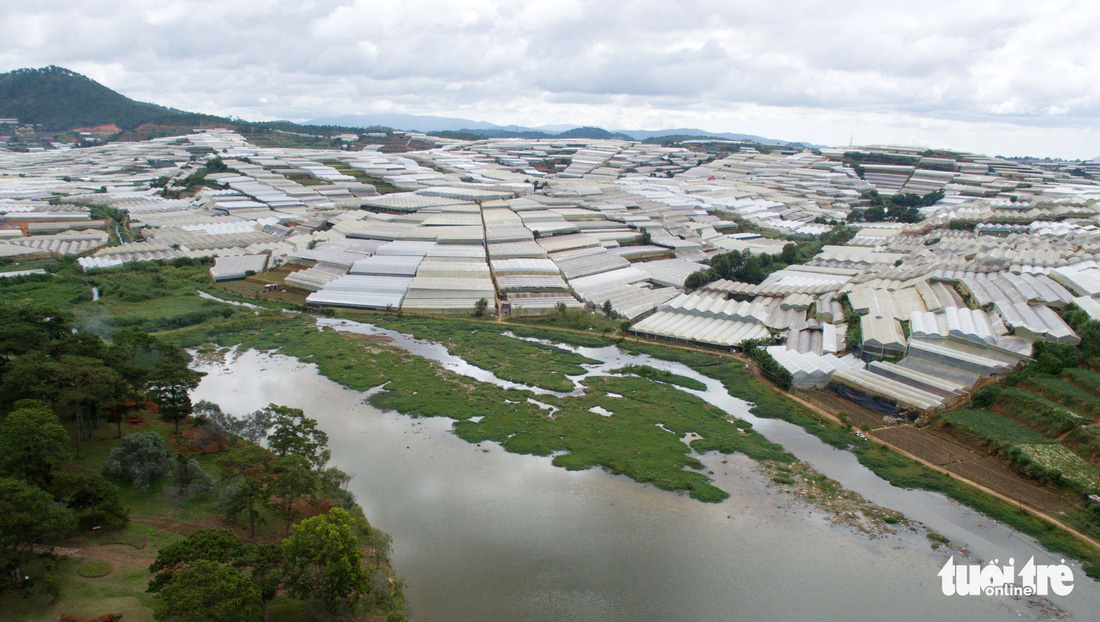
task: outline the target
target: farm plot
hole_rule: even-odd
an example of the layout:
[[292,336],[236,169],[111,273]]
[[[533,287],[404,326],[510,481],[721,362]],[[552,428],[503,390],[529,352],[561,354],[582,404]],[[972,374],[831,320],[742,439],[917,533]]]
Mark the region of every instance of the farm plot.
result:
[[932,436],[926,432],[909,427],[882,428],[871,434],[905,452],[936,465],[943,465],[962,460],[969,460],[974,458],[975,454],[949,440]]
[[1087,369],[1075,368],[1064,369],[1063,373],[1070,382],[1095,395],[1100,395],[1100,374]]
[[1091,423],[1091,419],[1076,412],[1071,409],[1019,387],[1007,387],[1000,394],[991,409],[1026,424],[1051,438],[1055,438],[1079,425]]
[[1050,473],[1057,474],[1081,490],[1095,493],[1100,491],[1100,471],[1077,455],[1062,445],[1049,444],[1022,444],[1015,446],[1025,458]]
[[1045,397],[1081,413],[1095,416],[1100,414],[1100,397],[1089,392],[1075,385],[1057,378],[1049,377],[1032,377],[1028,381],[1037,391]]
[[884,418],[882,414],[849,401],[828,390],[817,390],[813,391],[792,391],[796,396],[811,402],[832,414],[837,415],[842,412],[846,414],[853,427],[862,428],[866,423],[873,429],[882,427],[884,423]]
[[1009,498],[1046,512],[1054,513],[1067,510],[1073,505],[1069,500],[1056,493],[1024,479],[993,457],[955,463],[944,466],[947,470],[978,483]]
[[1035,431],[1007,418],[985,410],[960,410],[942,414],[944,420],[966,432],[977,435],[999,446],[1004,446],[1021,443],[1041,443],[1049,440]]
[[1067,445],[1071,447],[1074,451],[1094,464],[1100,459],[1100,425],[1095,424],[1090,426],[1082,426],[1072,431],[1064,440]]

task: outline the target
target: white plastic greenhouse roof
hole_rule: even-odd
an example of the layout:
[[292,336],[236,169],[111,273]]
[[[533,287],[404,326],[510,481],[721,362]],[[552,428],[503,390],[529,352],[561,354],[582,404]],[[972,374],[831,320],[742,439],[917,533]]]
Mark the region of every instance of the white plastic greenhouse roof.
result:
[[1100,303],[1098,303],[1096,299],[1088,296],[1082,296],[1074,299],[1075,304],[1081,309],[1087,313],[1091,319],[1100,321]]
[[408,287],[413,279],[398,277],[372,276],[345,276],[329,283],[321,290],[310,295],[307,299],[307,303],[329,306],[382,309],[390,308],[395,309],[400,307]]
[[392,256],[416,256],[423,257],[433,250],[436,244],[430,241],[395,241],[379,246],[375,255]]
[[689,275],[701,269],[705,270],[706,266],[700,263],[678,259],[665,259],[638,263],[634,265],[648,274],[652,282],[672,287],[683,287],[684,282]]
[[1070,289],[1076,294],[1093,297],[1100,297],[1100,264],[1093,259],[1070,266],[1062,267],[1051,270],[1050,277]]
[[496,276],[496,280],[501,293],[557,291],[563,292],[567,290],[567,284],[561,276],[555,273],[538,275],[528,274]]
[[426,258],[446,258],[479,259],[484,261],[485,257],[485,246],[473,244],[453,244],[441,243],[435,245],[427,251]]
[[715,318],[685,315],[677,313],[659,311],[632,326],[631,330],[639,334],[656,336],[728,347],[738,345],[746,340],[767,337],[769,333],[768,329],[761,325]]
[[552,274],[557,275],[559,272],[557,265],[550,259],[529,258],[513,258],[509,259],[495,259],[491,261],[492,268],[497,275],[520,274]]
[[1080,338],[1058,314],[1045,305],[1030,305],[1025,302],[997,302],[994,307],[1004,320],[1005,324],[1013,329],[1016,335],[1034,339],[1041,339],[1060,343],[1075,344],[1080,343]]
[[322,290],[311,294],[307,298],[307,303],[325,306],[333,306],[357,308],[384,309],[396,309],[400,307],[404,295],[392,294],[385,294],[369,292],[358,292]]
[[879,375],[896,380],[926,392],[941,396],[945,398],[957,396],[969,389],[968,385],[950,380],[939,376],[928,374],[892,363],[884,361],[874,361],[868,365],[868,369]]
[[599,253],[593,253],[586,256],[574,257],[567,259],[558,259],[555,253],[554,261],[563,274],[569,279],[575,279],[629,267],[631,264],[620,256],[609,253],[601,249]]
[[992,343],[996,341],[997,334],[988,314],[982,310],[973,310],[965,308],[949,307],[938,313],[928,312],[922,313],[915,311],[910,315],[910,331],[913,336],[922,337],[944,338],[950,335]]
[[777,362],[792,374],[792,383],[799,388],[823,387],[836,371],[851,369],[863,369],[863,362],[853,357],[839,358],[831,354],[821,355],[790,350],[783,346],[770,346],[765,349]]
[[352,266],[349,272],[355,275],[382,275],[411,277],[415,275],[422,260],[422,256],[406,256],[396,255],[392,256],[377,255],[361,259]]
[[659,305],[678,294],[678,291],[671,288],[659,288],[653,289],[636,284],[626,284],[600,291],[586,300],[595,306],[600,306],[605,301],[611,300],[614,313],[623,317],[633,320],[640,316],[653,310]]
[[324,285],[344,275],[348,271],[346,267],[327,264],[320,264],[307,269],[290,273],[285,279],[285,283],[289,286],[308,291],[316,291],[322,289]]
[[861,328],[864,346],[877,349],[882,349],[890,351],[905,351],[906,341],[899,322],[893,318],[874,317],[865,315],[861,317]]
[[853,309],[859,313],[877,317],[893,318],[899,320],[908,320],[913,312],[926,312],[923,299],[916,288],[912,287],[891,291],[891,290],[860,287],[848,292],[848,299]]
[[546,250],[536,242],[532,241],[516,242],[492,243],[488,245],[489,256],[494,259],[526,257],[537,258],[544,258],[548,256]]
[[391,294],[403,294],[412,282],[412,279],[404,277],[380,276],[366,276],[346,275],[327,284],[324,289],[327,292],[343,291],[348,292]]
[[833,376],[832,380],[856,389],[868,395],[888,400],[896,403],[902,407],[912,408],[924,412],[935,412],[943,409],[943,401],[940,396],[920,390],[902,382],[876,374],[868,370],[849,369],[836,372]]
[[570,284],[578,293],[585,292],[594,292],[629,283],[645,280],[647,275],[635,267],[631,266],[616,270],[570,280]]
[[238,255],[235,256],[216,257],[214,266],[210,268],[211,277],[216,281],[236,279],[243,279],[249,271],[256,273],[263,272],[266,268],[268,255]]

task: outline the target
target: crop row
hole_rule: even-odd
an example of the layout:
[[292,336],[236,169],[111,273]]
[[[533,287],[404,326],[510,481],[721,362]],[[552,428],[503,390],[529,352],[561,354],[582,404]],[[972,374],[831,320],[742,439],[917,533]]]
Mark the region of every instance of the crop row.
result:
[[1100,471],[1064,446],[1052,443],[1017,444],[1011,453],[1013,459],[1020,463],[1026,473],[1041,479],[1050,479],[1056,483],[1060,480],[1086,494],[1093,494],[1100,491]]
[[944,419],[954,425],[979,436],[1001,447],[1021,443],[1036,443],[1049,442],[1046,438],[1037,432],[1003,416],[984,410],[973,409],[948,412],[943,415]]

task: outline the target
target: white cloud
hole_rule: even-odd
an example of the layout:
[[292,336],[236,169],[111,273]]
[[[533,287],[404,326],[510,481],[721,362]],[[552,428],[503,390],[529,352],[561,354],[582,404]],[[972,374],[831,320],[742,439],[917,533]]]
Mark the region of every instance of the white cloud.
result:
[[868,142],[918,142],[992,152],[1094,157],[1100,125],[1100,48],[1092,43],[1100,19],[1100,4],[1065,1],[1032,3],[1002,1],[894,3],[873,1],[752,3],[723,0],[553,1],[371,0],[146,2],[141,0],[74,0],[45,3],[9,3],[0,9],[0,70],[60,63],[131,96],[179,108],[258,119],[313,117],[379,111],[467,116],[507,124],[577,123],[636,129],[690,126],[828,143],[845,142],[853,132]]

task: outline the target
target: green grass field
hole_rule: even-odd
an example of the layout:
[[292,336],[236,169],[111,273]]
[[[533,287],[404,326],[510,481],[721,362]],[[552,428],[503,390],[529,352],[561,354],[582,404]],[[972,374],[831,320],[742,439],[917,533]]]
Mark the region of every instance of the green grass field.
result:
[[[697,472],[703,465],[685,453],[687,446],[680,440],[690,432],[704,437],[691,442],[691,447],[699,452],[743,453],[758,461],[794,462],[794,457],[758,434],[744,421],[729,421],[724,412],[671,386],[636,377],[597,377],[588,380],[585,395],[577,398],[556,398],[541,395],[540,399],[561,409],[551,418],[540,409],[516,409],[510,412],[489,414],[476,423],[464,420],[455,426],[456,433],[470,442],[495,441],[510,451],[540,455],[565,452],[554,457],[554,464],[570,469],[585,469],[597,466],[667,490],[687,490],[692,497],[706,501],[720,501],[729,495],[711,485],[706,475]],[[595,406],[613,414],[606,416],[590,411]]]
[[598,313],[592,313],[579,309],[569,309],[564,314],[554,313],[546,316],[510,319],[509,323],[514,324],[566,329],[574,331],[589,331],[596,334],[603,334],[618,335],[621,329],[621,321]]
[[[153,332],[194,325],[238,315],[251,314],[249,310],[203,299],[195,295],[198,289],[209,285],[209,262],[199,262],[194,265],[160,265],[152,263],[134,263],[120,268],[83,273],[74,265],[67,264],[56,274],[46,278],[0,280],[0,297],[10,305],[47,305],[72,314],[74,326],[106,337],[125,329]],[[100,300],[92,301],[92,287],[99,290]]]
[[404,316],[389,315],[373,318],[376,325],[388,328],[426,340],[443,343],[451,353],[461,357],[471,364],[493,372],[499,378],[548,390],[563,392],[573,391],[574,385],[566,376],[583,374],[586,370],[582,365],[598,362],[576,353],[553,346],[523,340],[503,335],[507,328],[501,324]]
[[693,390],[702,391],[706,391],[706,385],[699,381],[682,375],[674,374],[666,370],[659,370],[647,365],[630,365],[614,370],[611,373],[634,375],[640,377],[661,382],[665,382],[689,389]]

